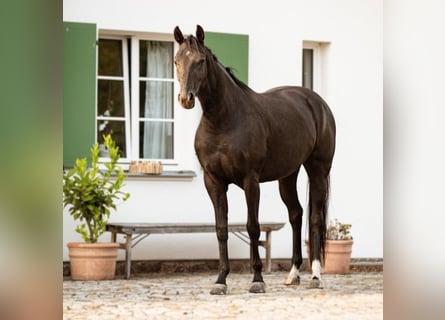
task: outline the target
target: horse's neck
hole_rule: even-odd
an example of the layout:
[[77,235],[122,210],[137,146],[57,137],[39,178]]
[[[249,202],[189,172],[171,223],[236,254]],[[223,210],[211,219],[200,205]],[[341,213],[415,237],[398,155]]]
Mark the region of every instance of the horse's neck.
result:
[[203,111],[203,116],[212,122],[220,122],[225,119],[238,115],[242,108],[245,102],[245,92],[236,84],[224,67],[215,61],[209,65],[208,74],[208,81],[206,81],[206,85],[200,93],[199,97]]

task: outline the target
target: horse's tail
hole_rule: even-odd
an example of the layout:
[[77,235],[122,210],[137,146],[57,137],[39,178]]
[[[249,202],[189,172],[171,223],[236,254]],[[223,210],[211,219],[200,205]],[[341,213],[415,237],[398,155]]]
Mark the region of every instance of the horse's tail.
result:
[[[312,262],[316,257],[317,250],[320,254],[321,259],[320,263],[324,264],[325,254],[325,246],[327,235],[328,211],[330,188],[330,179],[329,174],[321,184],[320,189],[316,188],[317,192],[320,192],[320,195],[316,195],[312,194],[314,188],[309,188],[309,223],[309,262]],[[313,212],[312,209],[314,196],[318,198],[322,195],[321,207],[318,212]],[[310,221],[317,221],[316,225],[319,227],[319,230],[312,230],[314,224]],[[317,216],[313,217],[312,215],[315,213]],[[318,236],[318,242],[317,240],[314,236]],[[309,185],[314,182],[309,181]]]

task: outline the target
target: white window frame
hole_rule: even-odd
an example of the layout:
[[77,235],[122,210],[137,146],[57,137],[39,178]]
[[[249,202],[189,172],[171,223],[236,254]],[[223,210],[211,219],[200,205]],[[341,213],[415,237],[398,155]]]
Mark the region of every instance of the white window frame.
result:
[[[329,53],[331,42],[329,41],[304,40],[302,43],[302,49],[313,49],[313,91],[314,91],[326,97],[328,93],[329,65]],[[303,56],[301,53],[301,57]]]
[[[125,112],[126,116],[125,123],[127,152],[127,156],[120,159],[118,163],[127,164],[131,161],[135,161],[140,160],[139,155],[139,81],[142,79],[173,82],[173,97],[177,96],[179,92],[179,85],[177,79],[175,70],[173,65],[173,78],[169,79],[145,78],[139,76],[139,40],[158,41],[165,41],[173,43],[174,55],[178,49],[178,46],[171,35],[164,34],[142,33],[134,33],[130,35],[126,32],[106,31],[99,31],[99,39],[117,39],[122,40],[124,80],[124,94]],[[180,137],[179,133],[182,129],[182,124],[179,116],[181,109],[177,99],[173,98],[173,119],[149,119],[173,123],[173,159],[144,159],[149,160],[161,161],[163,165],[175,167],[177,169],[181,169],[182,157],[180,145]],[[96,101],[96,120],[95,124],[96,128],[96,142],[97,140],[97,124],[98,120],[113,120],[113,117],[97,117],[97,103]],[[131,49],[131,67],[128,63],[128,55],[129,49],[127,44],[130,39]],[[101,79],[122,78],[120,77],[107,77],[97,75],[97,80]],[[130,80],[129,67],[131,68],[131,78]],[[105,158],[100,158],[101,161],[105,161]]]
[[313,53],[313,61],[312,72],[313,70],[312,78],[312,82],[313,86],[312,90],[316,92],[320,92],[321,83],[320,78],[320,73],[321,67],[320,69],[321,59],[321,54],[320,52],[321,46],[320,42],[310,41],[303,41],[303,44],[302,49],[311,49]]
[[[126,135],[125,140],[127,152],[126,157],[122,157],[119,162],[129,162],[131,158],[131,152],[130,135],[131,131],[130,122],[130,111],[129,75],[128,60],[128,48],[126,39],[122,37],[110,36],[102,35],[100,39],[120,40],[122,44],[123,77],[113,76],[104,76],[98,75],[98,69],[96,75],[97,78],[96,83],[96,87],[99,80],[123,80],[124,91],[124,95],[125,129]],[[97,126],[99,120],[111,121],[116,120],[122,120],[122,117],[110,117],[98,116],[98,101],[96,101],[96,108],[95,115],[96,119],[95,124],[95,131],[96,141],[98,141],[98,130]],[[106,161],[106,158],[99,158],[99,161]]]

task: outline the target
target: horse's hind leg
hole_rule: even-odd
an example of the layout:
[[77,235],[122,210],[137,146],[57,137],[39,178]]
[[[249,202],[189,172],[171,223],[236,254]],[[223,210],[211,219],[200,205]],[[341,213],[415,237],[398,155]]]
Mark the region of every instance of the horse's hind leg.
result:
[[300,282],[299,270],[301,266],[302,262],[301,233],[303,210],[298,199],[296,183],[299,169],[288,177],[279,180],[279,187],[280,195],[288,210],[289,218],[292,227],[293,235],[292,267],[290,272],[285,281],[285,285],[298,285]]
[[310,288],[322,288],[323,286],[321,280],[321,258],[324,254],[326,236],[327,220],[327,204],[329,193],[329,173],[331,162],[329,161],[318,161],[313,159],[304,164],[308,174],[310,183],[309,200],[309,261],[311,262],[312,274]]

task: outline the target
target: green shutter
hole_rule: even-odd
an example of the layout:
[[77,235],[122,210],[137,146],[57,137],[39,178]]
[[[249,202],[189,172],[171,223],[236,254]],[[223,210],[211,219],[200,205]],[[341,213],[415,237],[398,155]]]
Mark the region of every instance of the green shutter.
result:
[[74,165],[76,158],[88,157],[90,152],[90,148],[95,141],[95,116],[96,104],[95,100],[96,76],[96,25],[94,24],[63,22],[64,33],[63,92],[63,165],[69,167]]
[[207,47],[211,49],[220,62],[226,67],[232,68],[236,77],[248,85],[248,49],[249,45],[248,40],[248,35],[232,34],[209,32],[205,32],[205,43]]

